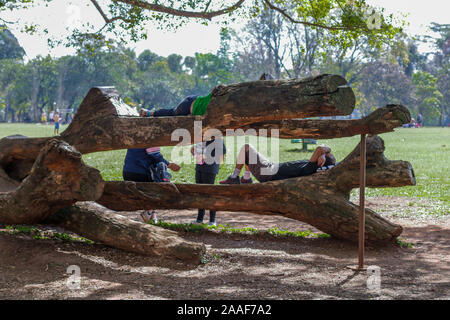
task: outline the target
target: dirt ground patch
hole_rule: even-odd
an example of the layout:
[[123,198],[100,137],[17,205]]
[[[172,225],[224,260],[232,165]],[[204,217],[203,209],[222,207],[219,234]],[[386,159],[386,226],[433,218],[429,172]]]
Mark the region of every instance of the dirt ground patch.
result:
[[[308,239],[245,234],[226,234],[215,231],[181,234],[188,240],[205,243],[207,250],[204,263],[199,265],[186,265],[179,261],[135,255],[101,245],[51,240],[36,240],[27,235],[0,233],[0,299],[338,299],[450,299],[450,216],[428,219],[389,214],[388,205],[396,212],[407,206],[412,202],[401,198],[368,198],[368,207],[381,212],[405,228],[400,239],[413,247],[392,246],[380,248],[366,248],[366,265],[380,267],[380,290],[368,289],[367,282],[369,275],[365,272],[356,272],[346,267],[357,263],[357,250],[356,245],[330,238]],[[281,216],[261,216],[248,213],[218,212],[218,223],[239,227],[252,227],[263,230],[276,226],[291,231],[309,230],[319,232],[311,226]],[[192,222],[196,216],[196,210],[162,210],[157,214],[161,220],[180,223]],[[66,272],[69,265],[78,265],[81,270],[81,289],[71,290],[66,284],[69,276]],[[138,220],[138,213],[123,213]]]

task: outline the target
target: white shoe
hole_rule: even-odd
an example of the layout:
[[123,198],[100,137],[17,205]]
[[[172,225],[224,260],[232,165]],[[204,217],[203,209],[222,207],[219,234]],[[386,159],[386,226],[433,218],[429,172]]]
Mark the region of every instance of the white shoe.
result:
[[196,220],[195,220],[190,224],[199,225],[203,224],[203,222],[199,222]]
[[209,222],[208,226],[217,226],[217,223],[215,222]]
[[158,222],[157,215],[156,217],[156,213],[153,209],[150,219],[152,219],[155,224],[159,223]]
[[147,223],[151,220],[153,220],[154,223],[158,223],[158,220],[156,216],[156,212],[154,210],[152,211],[146,211],[140,214],[141,217],[144,222]]

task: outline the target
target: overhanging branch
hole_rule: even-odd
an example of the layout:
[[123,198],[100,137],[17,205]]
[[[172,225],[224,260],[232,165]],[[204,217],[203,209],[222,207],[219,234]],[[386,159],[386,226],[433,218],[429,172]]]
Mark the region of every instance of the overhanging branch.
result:
[[[148,10],[167,14],[175,16],[204,19],[210,20],[214,17],[230,13],[240,8],[246,0],[240,0],[233,5],[229,7],[220,10],[208,12],[205,11],[201,12],[189,11],[181,10],[153,3],[148,3],[147,1],[135,0],[117,0],[116,2],[122,3]],[[209,2],[206,9],[206,11],[209,6]]]

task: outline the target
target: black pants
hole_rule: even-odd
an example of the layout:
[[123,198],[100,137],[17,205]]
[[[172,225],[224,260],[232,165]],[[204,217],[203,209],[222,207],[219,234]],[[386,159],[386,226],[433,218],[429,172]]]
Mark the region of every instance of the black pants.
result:
[[197,97],[198,96],[192,95],[187,97],[182,101],[181,101],[177,107],[169,109],[160,109],[155,111],[154,113],[154,117],[158,117],[177,116],[183,116],[190,115],[190,107],[192,103]]
[[143,182],[152,182],[150,175],[141,174],[137,173],[123,171],[123,177],[124,181]]
[[[196,183],[201,184],[214,184],[215,182],[216,174],[203,172],[196,170]],[[198,209],[197,223],[198,222],[203,222],[203,221],[205,214],[205,209]],[[210,210],[210,222],[215,222],[216,212],[217,211],[214,211]]]

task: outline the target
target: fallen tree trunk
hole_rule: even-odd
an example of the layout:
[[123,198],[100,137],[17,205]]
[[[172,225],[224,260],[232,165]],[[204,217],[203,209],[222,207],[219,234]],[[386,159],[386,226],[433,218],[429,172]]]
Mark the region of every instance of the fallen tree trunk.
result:
[[[232,185],[228,186],[121,182],[107,182],[102,196],[97,202],[116,211],[150,208],[170,209],[203,208],[212,210],[245,211],[261,214],[278,214],[307,223],[335,237],[352,241],[358,241],[358,217],[359,207],[348,200],[351,189],[359,186],[358,174],[360,165],[353,165],[359,161],[359,145],[341,164],[328,171],[310,176],[250,185]],[[382,139],[377,136],[368,138],[367,186],[380,187],[414,185],[415,179],[411,164],[400,161],[389,161],[383,157],[384,145]],[[371,210],[366,209],[366,239],[370,242],[391,242],[403,232],[401,226],[389,222]]]
[[81,154],[68,144],[56,139],[50,139],[42,149],[33,166],[29,176],[22,181],[20,185],[10,184],[15,189],[5,192],[0,192],[0,223],[27,224],[41,221],[55,212],[80,200],[96,200],[101,196],[103,189],[103,181],[98,170],[84,165],[81,158]]
[[[352,120],[287,120],[260,122],[241,127],[242,130],[229,130],[230,128],[221,127],[222,133],[230,135],[247,135],[262,134],[261,129],[265,129],[268,137],[272,136],[272,131],[267,129],[277,129],[278,138],[313,138],[322,139],[346,137],[362,134],[376,134],[393,131],[397,127],[410,122],[410,112],[402,105],[389,105],[378,109],[368,116],[362,119]],[[194,122],[192,117],[149,118],[133,117],[115,117],[111,118],[105,118],[95,125],[90,125],[91,130],[97,129],[106,135],[97,134],[95,139],[90,139],[89,133],[83,138],[74,133],[65,133],[61,138],[72,143],[77,147],[84,148],[84,152],[100,151],[117,149],[145,147],[151,145],[152,139],[157,139],[160,145],[168,145],[178,143],[178,136],[172,139],[171,132],[180,128],[186,129],[191,135],[192,139],[195,135]],[[0,164],[11,178],[21,181],[28,173],[38,153],[48,138],[29,138],[21,136],[12,136],[0,140]],[[201,137],[205,128],[199,128],[197,135]],[[188,144],[194,142],[189,139],[183,143]],[[86,111],[80,115],[90,114]],[[89,141],[85,146],[83,140]],[[124,110],[128,107],[123,107],[119,110]]]
[[186,241],[180,237],[177,232],[131,220],[104,207],[94,202],[79,202],[74,205],[60,210],[48,220],[45,222],[59,225],[71,231],[94,241],[100,242],[106,245],[127,251],[149,256],[164,256],[177,258],[187,262],[200,263],[202,257],[206,250],[204,245]]
[[[279,138],[286,139],[299,138],[330,139],[355,136],[355,135],[368,134],[374,135],[393,131],[397,128],[411,121],[411,117],[409,111],[406,107],[399,105],[389,105],[376,109],[373,113],[361,119],[347,120],[294,120],[268,121],[253,123],[242,128],[243,130],[252,129],[256,130],[265,129],[279,129]],[[271,131],[267,130],[268,136],[271,136]]]

